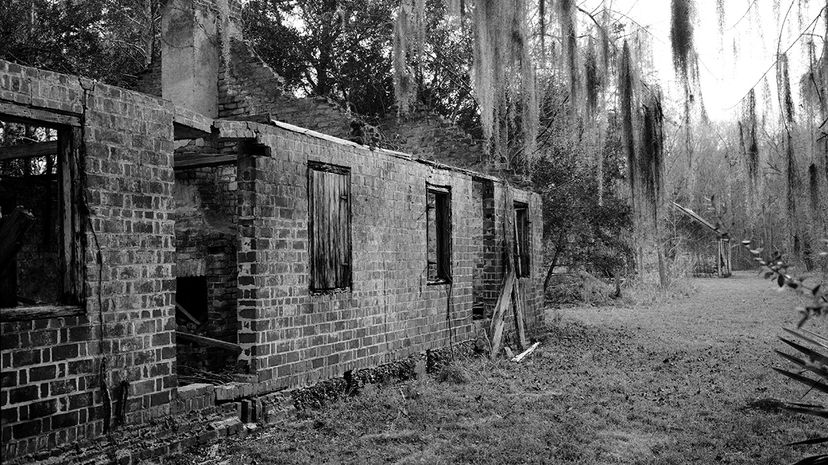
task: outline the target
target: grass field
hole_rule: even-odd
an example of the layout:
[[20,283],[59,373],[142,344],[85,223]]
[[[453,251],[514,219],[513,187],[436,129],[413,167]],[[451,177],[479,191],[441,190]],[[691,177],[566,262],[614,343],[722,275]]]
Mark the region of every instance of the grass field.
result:
[[[824,432],[825,422],[777,411],[777,399],[809,401],[817,396],[773,373],[769,367],[785,365],[771,350],[783,347],[776,339],[781,327],[795,325],[797,296],[789,292],[779,293],[770,283],[747,274],[736,274],[733,278],[696,280],[696,295],[659,305],[626,308],[614,307],[575,308],[548,310],[549,331],[541,339],[541,348],[522,364],[469,358],[453,366],[457,381],[467,376],[467,382],[439,382],[434,378],[368,388],[359,395],[318,410],[307,410],[243,439],[232,440],[167,462],[181,464],[362,463],[433,464],[466,463],[483,464],[539,463],[579,464],[792,463],[804,455],[818,451],[817,447],[785,447],[786,443],[803,440]],[[824,330],[824,319],[809,324]]]

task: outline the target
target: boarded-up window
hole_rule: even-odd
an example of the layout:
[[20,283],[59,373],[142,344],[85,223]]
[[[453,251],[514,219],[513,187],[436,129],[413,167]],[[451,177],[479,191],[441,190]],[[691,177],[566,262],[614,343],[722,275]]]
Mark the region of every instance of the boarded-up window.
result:
[[517,277],[530,277],[530,250],[528,212],[528,205],[517,202],[514,204],[515,218],[515,262]]
[[429,282],[449,282],[451,278],[451,201],[450,190],[446,187],[427,185],[426,213],[427,223],[427,258],[428,278]]
[[350,177],[348,168],[325,164],[309,163],[309,172],[310,264],[311,275],[310,286],[312,290],[328,290],[345,288],[351,286],[351,244],[350,221]]

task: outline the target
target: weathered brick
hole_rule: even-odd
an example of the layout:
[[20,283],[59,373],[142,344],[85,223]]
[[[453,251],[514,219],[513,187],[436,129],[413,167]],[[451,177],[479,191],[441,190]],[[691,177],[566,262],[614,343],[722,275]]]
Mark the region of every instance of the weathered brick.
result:
[[54,379],[57,373],[56,365],[48,365],[46,366],[32,367],[29,371],[29,379],[31,382],[47,380]]
[[79,354],[79,348],[78,344],[65,344],[59,346],[53,347],[51,352],[53,361],[57,361],[64,360],[72,358],[77,358]]
[[41,433],[41,422],[37,420],[30,421],[16,424],[12,428],[12,436],[16,439],[22,439],[34,436]]
[[56,404],[54,400],[45,400],[47,401],[36,402],[28,405],[27,408],[28,414],[22,419],[32,419],[41,418],[50,415],[56,411]]
[[34,385],[25,386],[19,387],[9,390],[9,402],[13,404],[31,401],[38,398],[38,387]]

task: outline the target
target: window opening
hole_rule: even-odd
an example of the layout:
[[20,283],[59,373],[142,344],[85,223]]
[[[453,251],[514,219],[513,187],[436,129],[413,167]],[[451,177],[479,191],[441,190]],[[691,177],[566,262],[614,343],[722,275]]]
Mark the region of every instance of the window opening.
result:
[[514,252],[515,260],[516,273],[518,277],[530,277],[530,257],[529,234],[528,209],[528,205],[523,203],[515,202],[514,206],[515,220],[515,248]]
[[427,228],[427,265],[429,282],[435,283],[450,282],[451,278],[451,202],[450,189],[447,187],[428,185],[427,190],[426,208]]
[[77,182],[76,164],[78,152],[75,142],[79,140],[78,128],[51,125],[12,117],[0,120],[0,308],[74,306],[81,304],[82,270],[81,220],[76,202],[80,188]]

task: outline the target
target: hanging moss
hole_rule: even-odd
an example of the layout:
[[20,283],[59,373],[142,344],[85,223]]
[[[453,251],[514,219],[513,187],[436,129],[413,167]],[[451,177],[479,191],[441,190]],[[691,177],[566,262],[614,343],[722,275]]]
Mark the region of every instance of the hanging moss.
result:
[[700,81],[699,62],[697,53],[693,52],[690,86],[694,89],[695,100],[697,100],[698,105],[701,117],[701,122],[706,124],[709,121],[708,116],[704,102],[704,98],[702,88]]
[[610,58],[611,50],[610,45],[609,30],[611,23],[610,11],[608,8],[604,8],[601,20],[601,27],[599,28],[600,36],[600,41],[601,61],[602,65],[600,69],[607,74],[610,69],[609,62],[610,64]]
[[597,110],[599,94],[601,89],[601,81],[599,73],[594,39],[591,36],[588,41],[584,62],[584,82],[586,97],[586,107],[588,116],[593,116]]
[[[528,38],[529,21],[524,1],[519,0],[476,0],[474,5],[474,58],[472,71],[475,94],[479,108],[483,134],[489,143],[493,158],[508,161],[512,158],[509,153],[520,154],[523,161],[528,160],[530,154],[534,152],[534,140],[537,130],[538,113],[535,89],[534,67],[530,53]],[[521,132],[523,136],[520,147],[510,149],[510,143],[514,144],[517,140],[512,136]],[[520,128],[514,130],[515,117],[515,110],[520,111]]]
[[688,66],[693,48],[693,26],[692,21],[693,7],[692,0],[672,0],[671,7],[671,42],[673,57],[674,68],[682,79],[686,79],[688,74]]
[[809,178],[809,190],[810,208],[812,216],[815,220],[821,217],[822,208],[821,207],[819,181],[819,173],[817,165],[815,163],[811,163],[808,170]]
[[780,106],[782,113],[783,120],[788,126],[794,122],[794,105],[791,92],[789,74],[788,60],[785,52],[778,55],[776,71],[777,71],[777,90],[780,102]]
[[398,113],[408,113],[411,104],[414,100],[415,94],[414,78],[408,63],[409,39],[410,31],[409,14],[410,8],[407,8],[407,2],[404,0],[400,7],[395,21],[394,28],[392,59],[395,98]]
[[799,255],[800,243],[799,227],[797,212],[797,198],[799,190],[799,179],[793,141],[793,129],[794,117],[793,102],[791,94],[787,55],[779,54],[777,61],[777,67],[776,71],[778,96],[780,101],[780,107],[786,132],[785,145],[786,202],[787,212],[787,225],[789,241],[795,255]]
[[717,23],[720,36],[724,34],[725,14],[725,5],[724,0],[716,0]]
[[401,0],[394,26],[394,34],[392,44],[392,61],[395,95],[398,113],[407,113],[416,98],[416,87],[413,68],[419,65],[422,60],[422,54],[425,44],[425,0]]
[[758,180],[758,173],[759,159],[757,137],[756,132],[757,128],[756,115],[756,105],[755,90],[751,89],[748,94],[746,105],[745,123],[746,127],[744,141],[746,161],[750,184],[755,188]]
[[663,181],[663,116],[660,91],[651,91],[643,107],[637,168],[637,177],[640,183],[641,196],[653,217],[653,221],[657,221],[657,212],[660,201]]
[[622,145],[627,159],[628,173],[628,178],[631,195],[631,202],[634,210],[636,203],[636,192],[637,188],[636,169],[636,157],[634,137],[633,114],[634,88],[634,79],[629,46],[626,39],[623,44],[621,58],[619,66],[619,109],[621,117],[622,139]]

